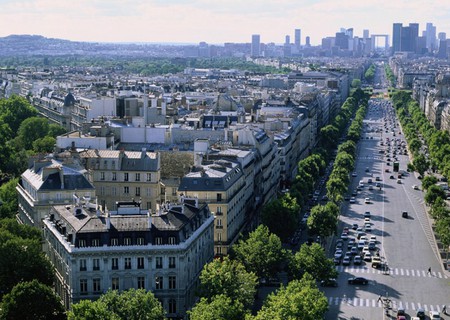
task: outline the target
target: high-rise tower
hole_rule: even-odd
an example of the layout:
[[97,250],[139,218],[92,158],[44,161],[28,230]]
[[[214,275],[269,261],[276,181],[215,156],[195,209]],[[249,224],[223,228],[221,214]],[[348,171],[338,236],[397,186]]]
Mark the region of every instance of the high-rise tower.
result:
[[394,23],[393,26],[393,37],[392,48],[394,53],[397,52],[401,51],[401,43],[402,23]]
[[258,34],[254,34],[253,36],[252,34],[251,52],[251,56],[254,57],[259,57],[261,56],[260,47],[260,35]]
[[295,32],[294,43],[297,48],[300,48],[301,44],[301,29],[295,29]]

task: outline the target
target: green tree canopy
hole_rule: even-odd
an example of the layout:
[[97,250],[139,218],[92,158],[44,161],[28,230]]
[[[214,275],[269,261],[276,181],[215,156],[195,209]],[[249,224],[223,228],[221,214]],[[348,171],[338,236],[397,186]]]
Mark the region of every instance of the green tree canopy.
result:
[[260,278],[274,276],[279,269],[281,265],[285,260],[287,252],[283,248],[280,238],[276,235],[270,232],[266,225],[260,225],[255,231],[251,232],[246,240],[241,240],[233,246],[232,253],[236,258],[239,261],[245,266],[246,270],[254,273]]
[[307,224],[308,228],[312,234],[316,235],[320,235],[322,237],[326,237],[331,236],[335,232],[337,225],[337,220],[339,212],[337,205],[332,202],[328,202],[325,206],[320,205],[314,206],[311,211],[311,214],[308,219]]
[[65,311],[59,297],[57,297],[52,289],[36,280],[33,280],[29,282],[22,282],[13,287],[10,293],[5,295],[0,305],[0,319],[5,320],[13,319],[30,320],[61,320],[66,319]]
[[322,246],[316,243],[309,245],[305,243],[300,248],[292,257],[289,262],[289,267],[290,275],[295,279],[300,279],[306,273],[311,274],[314,279],[318,280],[318,281],[337,277],[337,273],[333,261],[326,256],[326,253]]
[[24,120],[20,125],[18,132],[18,138],[22,145],[26,150],[30,150],[33,146],[33,142],[41,138],[44,138],[48,133],[49,127],[48,120],[44,118],[38,117],[32,117]]
[[52,153],[56,144],[56,139],[50,136],[45,136],[45,137],[35,140],[32,144],[32,148],[34,152],[39,153]]
[[233,300],[229,297],[223,294],[213,297],[210,302],[207,298],[201,298],[201,300],[193,307],[191,311],[188,311],[189,319],[194,320],[244,320],[248,312],[244,307],[242,303],[237,300]]
[[422,188],[425,190],[427,190],[430,186],[435,185],[438,181],[437,177],[430,175],[428,175],[424,177],[422,181]]
[[0,99],[0,118],[4,123],[8,124],[10,128],[13,135],[17,132],[21,123],[26,119],[32,117],[37,116],[38,113],[36,109],[30,105],[28,101],[25,98],[14,95],[8,99]]
[[36,279],[40,282],[47,285],[52,285],[54,278],[53,268],[41,249],[41,244],[39,240],[29,239],[24,239],[12,236],[10,232],[0,229],[0,292],[9,292],[16,285],[20,282]]
[[253,304],[255,292],[256,294],[257,277],[254,273],[246,271],[244,266],[239,261],[231,260],[227,257],[222,260],[216,259],[205,265],[200,275],[200,292],[201,296],[206,298],[210,301],[212,301],[213,297],[223,294],[229,297],[234,301],[240,301],[246,309]]
[[328,310],[328,301],[324,293],[320,291],[311,275],[305,274],[301,280],[294,280],[288,283],[287,287],[282,287],[277,291],[269,295],[263,306],[254,319],[257,320],[310,320],[323,319],[325,314]]
[[298,225],[300,208],[295,197],[291,197],[290,193],[285,193],[282,197],[272,201],[265,206],[262,211],[262,222],[269,228],[270,232],[274,233],[284,241],[295,232]]
[[[91,320],[98,319],[111,319],[148,320],[146,319],[156,320],[165,319],[164,310],[160,302],[155,297],[152,292],[141,289],[130,289],[122,292],[115,290],[109,290],[96,301],[82,301],[72,306],[72,310],[68,312],[68,319],[72,320],[81,319]],[[105,317],[105,309],[110,317],[108,318]]]
[[9,181],[0,186],[0,200],[2,201],[2,205],[0,205],[0,218],[14,217],[18,210],[18,197],[16,189],[17,184],[19,179],[17,178]]
[[415,169],[419,174],[423,176],[425,172],[429,167],[429,163],[423,154],[418,154],[413,160],[413,165]]
[[425,195],[424,199],[427,204],[431,205],[439,198],[445,199],[446,197],[445,191],[440,187],[436,185],[433,185],[429,187]]

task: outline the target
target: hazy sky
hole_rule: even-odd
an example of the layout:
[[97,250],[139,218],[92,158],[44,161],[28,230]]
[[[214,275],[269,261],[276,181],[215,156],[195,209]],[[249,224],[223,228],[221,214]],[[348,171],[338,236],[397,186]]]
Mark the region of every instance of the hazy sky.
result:
[[450,0],[254,0],[0,0],[0,37],[12,34],[34,34],[77,41],[112,42],[162,42],[195,43],[205,41],[209,43],[240,42],[251,42],[251,34],[260,34],[262,43],[272,42],[283,43],[286,34],[291,36],[291,42],[294,42],[294,29],[298,28],[302,30],[302,43],[305,44],[305,36],[310,36],[312,45],[320,44],[321,38],[334,35],[341,27],[348,28],[354,27],[354,36],[362,36],[362,29],[369,29],[371,34],[391,34],[393,22],[409,23],[415,22],[420,24],[420,32],[425,29],[425,22],[432,22],[437,28],[437,32],[446,32],[450,38]]

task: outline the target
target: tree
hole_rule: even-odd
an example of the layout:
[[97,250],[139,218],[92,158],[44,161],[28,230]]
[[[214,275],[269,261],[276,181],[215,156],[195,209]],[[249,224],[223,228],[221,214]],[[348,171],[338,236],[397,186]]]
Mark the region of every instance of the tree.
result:
[[338,150],[338,152],[344,152],[354,156],[356,151],[356,145],[354,141],[348,140],[339,145]]
[[426,193],[424,198],[425,202],[429,205],[431,205],[439,198],[445,199],[446,197],[445,191],[440,187],[436,185],[433,185],[429,187]]
[[350,171],[354,168],[354,157],[350,154],[344,152],[340,152],[336,157],[334,165],[336,167],[341,167],[345,169],[349,172]]
[[342,194],[343,195],[347,189],[347,184],[346,186],[345,182],[338,178],[332,178],[330,177],[326,184],[327,194],[328,198],[332,201],[336,203],[341,202],[343,198]]
[[356,79],[356,78],[352,80],[351,87],[353,88],[357,88],[361,87],[361,81],[360,79]]
[[236,258],[239,261],[245,266],[246,270],[255,273],[260,278],[274,276],[284,261],[287,253],[285,249],[283,249],[281,241],[277,235],[270,233],[268,227],[261,224],[256,230],[250,233],[248,239],[240,241],[232,247],[232,253]]
[[1,240],[5,242],[10,239],[17,237],[25,239],[33,239],[37,241],[41,241],[41,232],[38,228],[31,226],[23,224],[19,224],[15,218],[5,218],[0,220],[0,230]]
[[43,320],[53,320],[66,319],[65,311],[58,296],[57,297],[52,289],[36,280],[29,282],[22,282],[13,287],[10,293],[5,295],[0,305],[0,319]]
[[320,130],[320,137],[322,144],[323,147],[328,150],[333,149],[337,145],[336,142],[338,138],[338,134],[339,132],[337,128],[335,126],[331,125],[327,125]]
[[446,248],[447,256],[448,259],[448,249],[450,246],[450,216],[448,216],[437,220],[435,225],[436,229],[436,233],[438,237],[444,248]]
[[429,167],[429,163],[423,154],[418,154],[413,160],[413,165],[415,169],[419,174],[423,176],[425,172]]
[[48,132],[48,136],[55,138],[58,136],[63,134],[67,132],[66,131],[65,128],[57,124],[49,124]]
[[18,138],[22,145],[22,147],[29,151],[33,146],[33,142],[37,140],[46,136],[48,132],[49,128],[48,120],[44,118],[38,117],[30,117],[32,118],[25,119],[20,125],[18,132]]
[[213,297],[211,301],[205,298],[201,298],[201,300],[193,307],[191,311],[188,311],[189,317],[192,320],[240,320],[244,319],[248,313],[241,302],[233,299],[223,294]]
[[294,280],[288,283],[287,287],[282,287],[277,291],[269,295],[262,308],[255,317],[255,320],[268,320],[272,319],[279,320],[298,320],[296,319],[308,320],[323,319],[325,314],[328,310],[328,301],[324,293],[319,290],[313,278],[309,274],[305,274],[301,280]]
[[36,109],[30,105],[28,101],[25,98],[14,95],[8,99],[0,99],[0,117],[4,122],[4,123],[8,124],[13,134],[17,133],[20,125],[25,119],[32,117],[37,116],[38,113]]
[[422,188],[425,190],[427,190],[430,186],[435,185],[438,181],[437,177],[430,175],[428,175],[424,177],[422,181]]
[[216,295],[224,294],[233,300],[241,302],[244,306],[246,308],[250,307],[253,303],[256,291],[257,277],[253,272],[247,272],[244,267],[239,261],[231,260],[227,257],[222,260],[216,259],[205,265],[200,275],[200,292],[201,296],[207,298],[210,302]]
[[35,140],[32,144],[32,149],[37,153],[49,153],[53,152],[56,143],[56,139],[50,136],[45,136],[45,137]]
[[337,224],[339,209],[336,204],[332,202],[328,202],[325,206],[319,205],[312,208],[310,217],[308,218],[307,225],[311,233],[325,237],[331,236],[335,232]]
[[331,259],[327,258],[324,248],[316,242],[310,245],[304,243],[297,252],[292,257],[289,262],[289,269],[291,276],[295,279],[300,279],[306,273],[311,274],[313,278],[319,281],[330,278],[334,278],[337,276],[337,272]]
[[[130,289],[122,292],[115,290],[109,290],[96,301],[92,301],[86,300],[73,305],[72,310],[68,312],[68,319],[74,320],[79,319],[93,320],[96,319],[116,319],[145,320],[150,319],[155,320],[164,319],[164,310],[161,304],[152,292],[141,289]],[[105,317],[105,309],[111,317]]]
[[262,221],[269,229],[273,233],[280,237],[284,241],[296,231],[298,225],[300,208],[295,197],[291,197],[290,193],[285,193],[282,197],[272,201],[263,208],[262,213]]
[[53,285],[54,275],[53,268],[41,249],[41,244],[39,240],[31,239],[24,239],[16,237],[5,230],[0,230],[0,292],[9,292],[16,285],[20,282],[27,281],[31,281],[35,279],[44,284],[49,285]]
[[0,200],[2,203],[0,206],[0,218],[14,217],[18,210],[18,197],[16,189],[17,184],[19,179],[17,178],[11,180],[0,186]]

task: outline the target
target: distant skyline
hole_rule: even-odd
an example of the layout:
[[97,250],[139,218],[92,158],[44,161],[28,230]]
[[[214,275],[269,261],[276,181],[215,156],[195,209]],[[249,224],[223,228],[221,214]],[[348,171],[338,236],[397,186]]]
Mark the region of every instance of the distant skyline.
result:
[[301,43],[305,45],[305,37],[310,35],[311,45],[319,45],[323,37],[332,36],[342,28],[354,28],[354,36],[362,37],[363,29],[368,29],[371,34],[388,34],[391,38],[393,23],[419,23],[419,36],[425,28],[428,21],[436,25],[437,33],[446,32],[450,37],[450,1],[438,0],[423,1],[415,0],[226,0],[60,0],[0,0],[0,37],[15,34],[32,34],[75,41],[108,42],[198,43],[204,41],[210,44],[222,44],[226,42],[250,43],[252,34],[260,34],[261,43],[274,42],[278,44],[283,43],[287,34],[294,42],[294,29],[301,29]]

